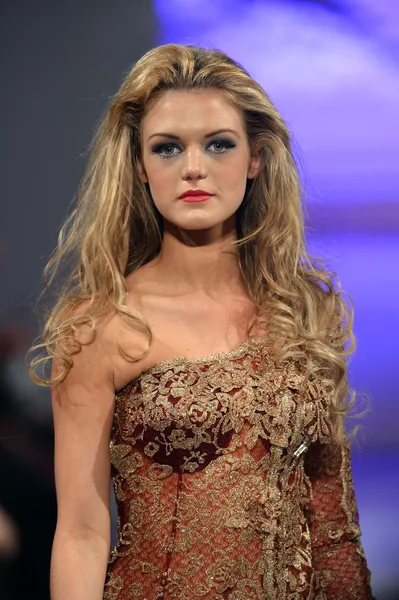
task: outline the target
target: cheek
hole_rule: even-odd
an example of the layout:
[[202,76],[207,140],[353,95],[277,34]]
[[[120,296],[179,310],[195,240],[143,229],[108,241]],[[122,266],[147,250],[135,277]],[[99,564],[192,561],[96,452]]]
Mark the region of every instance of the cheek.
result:
[[242,195],[245,190],[246,184],[247,182],[248,166],[246,159],[242,157],[237,157],[236,160],[230,162],[223,166],[219,173],[220,178],[219,180],[221,185],[225,190],[229,190],[233,193]]
[[157,194],[158,195],[163,193],[166,194],[167,190],[176,179],[176,175],[173,168],[168,168],[168,166],[150,161],[147,164],[146,172],[148,179],[149,184],[152,191],[153,195]]

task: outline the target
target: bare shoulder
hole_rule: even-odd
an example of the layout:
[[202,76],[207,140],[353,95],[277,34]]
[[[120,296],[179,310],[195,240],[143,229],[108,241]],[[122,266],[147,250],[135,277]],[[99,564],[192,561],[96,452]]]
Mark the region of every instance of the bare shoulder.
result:
[[[111,388],[112,378],[112,371],[109,353],[110,347],[110,323],[114,315],[99,319],[91,319],[89,303],[85,303],[76,308],[70,316],[77,317],[79,320],[73,324],[72,335],[63,340],[71,362],[71,367],[65,379],[54,389],[58,392],[80,385],[84,387],[101,384]],[[54,359],[52,366],[52,375],[57,377],[61,368],[61,360]]]
[[[81,304],[74,314],[81,319],[74,326],[73,337],[67,345],[72,363],[71,368],[64,382],[57,387],[56,392],[58,394],[66,392],[69,397],[73,389],[75,395],[83,392],[90,395],[94,393],[99,400],[106,395],[112,395],[131,381],[139,376],[142,367],[140,361],[135,359],[144,353],[148,345],[148,337],[135,326],[135,320],[117,311],[111,311],[105,315],[92,319],[90,315],[90,305]],[[134,302],[128,309],[139,320],[143,319],[139,311],[140,303]],[[53,375],[57,375],[60,365],[57,361],[53,361]]]

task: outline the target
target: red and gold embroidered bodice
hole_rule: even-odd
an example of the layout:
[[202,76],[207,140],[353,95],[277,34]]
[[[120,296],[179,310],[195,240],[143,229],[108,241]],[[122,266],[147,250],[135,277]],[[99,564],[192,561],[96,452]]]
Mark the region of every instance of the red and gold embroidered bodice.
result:
[[152,366],[116,395],[116,405],[110,448],[113,480],[118,509],[118,544],[111,553],[103,600],[303,600],[365,600],[371,598],[369,575],[360,539],[356,502],[351,474],[349,449],[331,444],[331,425],[328,408],[333,388],[329,380],[306,380],[293,360],[277,367],[274,363],[264,338],[251,338],[234,350],[201,358],[175,357]]

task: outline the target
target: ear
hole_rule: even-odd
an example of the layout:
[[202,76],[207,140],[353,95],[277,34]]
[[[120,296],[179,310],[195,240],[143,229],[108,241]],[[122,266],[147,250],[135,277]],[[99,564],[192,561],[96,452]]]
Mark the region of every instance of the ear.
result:
[[139,159],[137,162],[138,173],[140,181],[143,183],[148,183],[148,178],[145,172],[143,164],[141,160]]
[[250,163],[249,166],[247,178],[251,179],[255,178],[258,174],[260,170],[261,164],[261,157],[260,152],[255,152],[251,157]]

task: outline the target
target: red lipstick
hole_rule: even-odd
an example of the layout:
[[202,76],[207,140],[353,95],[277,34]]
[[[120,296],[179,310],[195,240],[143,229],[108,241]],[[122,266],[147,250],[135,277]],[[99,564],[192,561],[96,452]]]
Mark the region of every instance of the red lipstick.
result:
[[189,190],[180,195],[179,198],[187,202],[198,202],[206,200],[212,196],[214,195],[207,192],[203,190],[199,190],[198,189],[194,190]]

